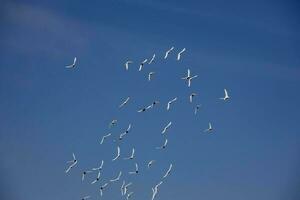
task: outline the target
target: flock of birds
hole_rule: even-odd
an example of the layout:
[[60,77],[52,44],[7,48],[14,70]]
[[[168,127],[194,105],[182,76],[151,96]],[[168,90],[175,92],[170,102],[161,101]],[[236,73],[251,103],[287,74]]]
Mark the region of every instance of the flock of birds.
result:
[[[96,173],[97,175],[95,179],[90,184],[95,184],[100,181],[104,163],[104,160],[102,160],[100,166],[83,171],[81,175],[81,179],[83,182],[88,174]],[[171,163],[165,173],[162,177],[159,183],[158,183],[152,187],[152,191],[151,200],[154,200],[158,193],[160,185],[162,185],[164,181],[170,174],[172,170],[173,164]],[[128,200],[133,196],[134,192],[130,191],[130,187],[133,183],[131,182],[127,183],[124,179],[120,188],[121,192],[121,195],[125,197]],[[120,181],[122,176],[123,176],[123,172],[120,170],[116,177],[111,178],[110,180],[100,186],[100,196],[103,196],[103,193],[106,187],[115,182]],[[188,68],[186,76],[182,77],[181,79],[186,81],[189,88],[191,86],[192,80],[198,77],[198,75],[191,75],[191,70]],[[79,163],[74,153],[72,153],[73,159],[67,162],[69,165],[65,171],[67,174]],[[151,59],[144,59],[140,64],[138,70],[142,71],[144,64],[150,64],[155,61],[156,56],[154,53]],[[140,108],[137,112],[141,113],[153,108],[160,101],[153,101],[150,105]],[[124,132],[120,134],[118,138],[112,141],[122,140],[130,131],[133,125],[129,124],[127,128]],[[121,151],[120,146],[116,146],[116,155],[110,160],[113,162],[121,158]],[[135,161],[135,166],[134,170],[128,172],[129,175],[135,175],[139,174],[139,165]],[[102,145],[106,140],[113,135],[109,133],[101,137],[100,144]],[[135,148],[133,148],[130,156],[123,158],[125,160],[134,160],[135,156]],[[170,110],[173,103],[177,101],[177,96],[167,103],[167,110]],[[221,100],[226,101],[230,98],[226,89],[224,89],[224,96],[219,98]],[[172,122],[170,121],[162,130],[161,134],[165,134],[171,126]],[[118,106],[121,108],[127,105],[130,101],[130,97],[128,97]],[[177,53],[177,62],[182,58],[182,54],[187,50],[184,48]],[[167,137],[164,142],[161,146],[156,147],[156,149],[166,149],[168,142]],[[75,57],[72,64],[66,66],[67,69],[75,68],[77,60],[77,58]],[[174,49],[174,47],[172,47],[165,52],[164,59],[167,59],[169,55]],[[128,59],[124,65],[126,70],[129,70],[129,66],[134,62]],[[209,121],[208,128],[203,131],[206,132],[212,132],[213,130],[212,124]],[[118,121],[115,119],[109,123],[109,129],[116,125]],[[150,160],[147,165],[147,167],[149,170],[156,161],[154,160]],[[192,103],[194,98],[197,94],[192,92],[189,97],[189,101]],[[151,81],[153,76],[156,72],[149,72],[148,77],[148,81]],[[201,106],[199,103],[194,110],[194,114],[196,115]],[[91,198],[92,196],[88,195],[81,198],[83,200]]]

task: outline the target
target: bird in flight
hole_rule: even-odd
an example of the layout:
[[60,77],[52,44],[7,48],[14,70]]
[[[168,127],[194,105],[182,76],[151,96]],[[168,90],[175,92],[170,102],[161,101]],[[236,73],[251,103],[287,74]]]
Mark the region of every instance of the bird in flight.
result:
[[147,167],[148,165],[148,169],[154,164],[155,160],[150,160],[152,161],[149,161]]
[[111,133],[108,134],[103,136],[100,142],[100,144],[103,144],[104,140],[108,137],[111,136]]
[[113,179],[110,180],[110,182],[115,182],[119,180],[122,174],[122,171],[120,171],[117,177]]
[[71,155],[73,156],[73,160],[68,161],[66,162],[71,164],[70,165],[65,172],[68,173],[78,162],[76,158],[74,153]]
[[201,106],[199,103],[198,106],[197,104],[194,110],[194,114],[196,115]]
[[124,193],[123,195],[124,192],[123,192],[125,184],[125,180],[123,180],[120,190],[121,190],[121,194],[123,197]]
[[108,183],[103,184],[100,188],[100,195],[103,196],[103,191],[108,185]]
[[177,55],[177,60],[179,61],[181,58],[181,54],[186,51],[186,48],[183,48]]
[[177,97],[173,98],[175,99],[170,100],[167,104],[167,110],[169,110],[172,103],[176,101],[177,99]]
[[84,197],[80,199],[82,200],[86,200],[90,198],[92,196],[84,196]]
[[88,173],[92,173],[92,171],[86,170],[88,171],[83,171],[82,174],[82,181],[84,181],[85,177]]
[[132,192],[128,193],[126,198],[127,200],[130,199],[130,198],[133,194],[135,192]]
[[113,119],[109,125],[109,129],[110,128],[116,125],[117,121],[115,118],[114,121]]
[[138,174],[139,170],[138,169],[138,165],[139,164],[135,163],[135,171],[129,172],[129,174]]
[[111,160],[113,161],[117,160],[120,156],[120,147],[118,145],[117,149],[117,153],[116,157]]
[[128,127],[125,132],[121,133],[119,137],[119,140],[122,140],[125,135],[128,134],[131,128],[131,124],[129,124]]
[[159,104],[159,101],[156,100],[154,101],[153,102],[150,106],[147,107],[152,108],[156,105]]
[[128,157],[124,158],[124,160],[128,160],[131,159],[131,161],[134,157],[135,153],[135,149],[133,147],[131,155]]
[[97,171],[101,171],[103,167],[104,161],[105,160],[102,160],[100,166],[95,168],[92,168],[92,170]]
[[126,195],[127,191],[129,186],[132,185],[132,182],[129,183],[124,186],[123,196],[124,195]]
[[167,178],[165,177],[169,176],[170,173],[172,169],[172,164],[170,164],[169,168],[163,177],[163,178]]
[[130,99],[130,97],[128,97],[125,99],[126,100],[122,102],[119,106],[119,108],[121,108],[127,104]]
[[167,145],[168,141],[168,139],[165,139],[165,141],[163,145],[159,147],[156,147],[156,149],[165,149]]
[[191,76],[190,69],[188,69],[187,74],[187,76],[186,77],[182,77],[181,79],[189,81],[188,82],[188,87],[192,86],[191,85],[192,78],[193,79],[197,77],[199,76],[197,75]]
[[225,96],[218,99],[220,99],[225,101],[228,100],[230,98],[226,89],[224,89]]
[[190,103],[194,102],[193,101],[193,98],[198,94],[194,93],[191,93],[191,96],[190,94],[189,99]]
[[126,61],[125,65],[125,69],[128,70],[129,69],[129,65],[133,63],[133,62],[129,60],[127,61]]
[[95,180],[90,183],[93,184],[94,184],[100,180],[101,173],[99,169],[97,176]]
[[167,58],[169,54],[174,48],[173,45],[171,48],[167,50],[165,54],[164,59],[168,59]]
[[154,53],[148,64],[151,64],[154,60],[156,56]]
[[144,59],[146,60],[142,61],[139,67],[139,71],[141,71],[144,65],[148,60],[149,59]]
[[209,123],[209,127],[205,130],[203,131],[206,132],[211,132],[213,129],[211,123]]
[[77,60],[77,58],[75,56],[73,62],[71,65],[64,66],[69,69],[71,68],[74,68],[76,64]]
[[170,127],[172,124],[172,122],[169,122],[164,128],[162,132],[162,134],[166,133],[166,132]]
[[149,72],[148,77],[148,81],[151,81],[152,76],[156,73],[154,72]]

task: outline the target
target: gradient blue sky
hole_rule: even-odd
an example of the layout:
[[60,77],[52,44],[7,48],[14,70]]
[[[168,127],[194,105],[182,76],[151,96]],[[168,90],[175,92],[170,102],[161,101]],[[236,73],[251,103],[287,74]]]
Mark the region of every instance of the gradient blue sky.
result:
[[[195,1],[144,1],[140,0],[86,1],[29,1],[5,1],[1,2],[0,57],[0,195],[1,199],[26,200],[78,199],[88,194],[99,200],[99,186],[80,182],[81,170],[100,165],[101,158],[105,160],[103,181],[116,176],[119,170],[130,171],[134,166],[132,162],[109,162],[116,150],[115,144],[109,142],[101,146],[98,141],[102,135],[108,133],[108,123],[115,118],[120,121],[111,132],[116,136],[132,122],[133,129],[121,146],[122,155],[129,155],[132,147],[136,148],[137,161],[141,166],[141,176],[125,178],[133,182],[134,199],[150,199],[152,186],[158,181],[171,162],[174,166],[172,175],[163,184],[157,199],[189,199],[276,200],[283,199],[288,200],[299,199],[300,135],[299,129],[300,75],[299,3],[295,1]],[[169,146],[165,152],[159,152],[153,149],[165,140],[160,134],[162,128],[169,120],[174,123],[168,134]],[[204,105],[198,116],[193,116],[193,106],[188,103],[188,95],[192,92],[197,92],[196,102]],[[76,153],[80,164],[68,175],[64,174],[66,167],[65,161],[70,159],[72,152]],[[199,76],[189,89],[180,78],[185,74],[188,67]],[[104,199],[121,199],[119,189],[121,182],[106,189]],[[155,52],[158,60],[153,65],[146,65],[143,72],[137,72],[138,63],[145,58],[150,58]],[[156,99],[162,103],[150,112],[139,114],[136,110]],[[227,104],[216,99],[223,95],[223,88],[227,88],[233,98]],[[166,102],[175,96],[179,98],[170,113],[165,111]],[[117,106],[126,96],[131,96],[132,100],[124,110],[118,110]],[[74,56],[78,56],[78,68],[67,71],[63,66],[72,62]],[[142,167],[150,158],[158,161],[150,172]],[[165,50],[172,46],[176,49],[167,61],[161,59]],[[184,47],[188,49],[179,63],[175,59],[175,53]],[[215,128],[214,134],[202,134],[210,120]],[[148,71],[156,71],[155,80],[150,83],[145,80]],[[129,58],[135,62],[126,73],[123,64]]]

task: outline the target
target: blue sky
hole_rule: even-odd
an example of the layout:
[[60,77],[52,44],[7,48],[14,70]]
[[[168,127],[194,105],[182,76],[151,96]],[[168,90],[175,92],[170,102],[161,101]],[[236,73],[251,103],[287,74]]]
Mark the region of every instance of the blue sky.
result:
[[[134,199],[150,199],[152,186],[158,182],[171,162],[174,166],[173,172],[161,187],[157,199],[205,199],[209,200],[224,199],[290,200],[299,198],[299,162],[300,138],[299,131],[300,73],[299,4],[295,1],[167,1],[115,0],[111,1],[25,1],[4,1],[1,6],[0,55],[0,168],[1,172],[0,195],[3,199],[45,200],[56,199],[79,199],[85,195],[92,195],[93,199],[99,199],[99,184],[91,186],[88,182],[93,180],[95,173],[83,184],[80,179],[82,170],[98,166],[101,160],[105,160],[102,183],[118,174],[119,170],[130,171],[134,168],[134,163],[129,161],[110,162],[116,151],[116,145],[111,141],[99,146],[100,137],[109,132],[117,137],[131,122],[133,126],[132,131],[121,145],[121,156],[129,156],[132,146],[136,148],[136,161],[140,164],[141,174],[135,177],[123,176],[127,180],[133,182]],[[174,122],[168,133],[169,146],[163,153],[154,149],[165,141],[160,129],[170,121]],[[120,182],[110,186],[105,192],[103,199],[120,199]],[[71,158],[72,152],[76,153],[79,163],[67,176],[63,171],[67,168],[65,161]],[[190,88],[180,79],[189,67],[193,74],[199,75]],[[158,58],[152,65],[145,65],[143,72],[137,72],[139,62],[146,58],[150,58],[154,52]],[[135,111],[154,100],[162,102],[154,110],[140,114]],[[227,88],[232,99],[225,103],[218,100],[223,94],[223,88]],[[73,71],[63,68],[72,61],[75,55],[78,59],[78,65]],[[178,100],[171,111],[166,112],[166,102],[177,96]],[[118,106],[129,95],[133,100],[123,109],[119,111]],[[203,134],[205,128],[211,121],[215,129],[213,134]],[[174,54],[184,48],[188,49],[179,63]],[[162,59],[164,52],[173,45],[175,49],[167,60]],[[145,165],[150,158],[157,160],[152,170],[146,170]],[[197,116],[193,116],[193,107],[197,103],[204,105]],[[135,61],[127,73],[124,68],[123,63],[128,59]],[[188,102],[190,92],[198,93],[193,106]],[[116,117],[118,124],[112,130],[108,130],[108,123]],[[149,83],[146,76],[149,71],[156,71],[154,80]]]

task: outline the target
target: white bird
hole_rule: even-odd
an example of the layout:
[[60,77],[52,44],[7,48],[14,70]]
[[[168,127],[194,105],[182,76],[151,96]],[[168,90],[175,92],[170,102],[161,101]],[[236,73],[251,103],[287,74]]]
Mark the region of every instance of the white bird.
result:
[[117,149],[117,153],[116,157],[111,160],[113,161],[117,160],[120,156],[120,147],[118,145]]
[[154,60],[156,56],[154,53],[151,59],[148,64],[151,64]]
[[142,61],[139,67],[139,71],[141,71],[144,65],[148,60],[149,59],[144,59],[146,60]]
[[152,165],[153,163],[154,165],[155,160],[151,160],[150,162],[149,160],[147,167],[148,165],[148,170]]
[[77,58],[75,56],[73,62],[71,65],[64,66],[69,69],[70,68],[74,68],[76,64]]
[[154,200],[156,196],[158,191],[157,190],[157,189],[152,188],[152,196],[151,200]]
[[196,115],[201,106],[199,103],[198,106],[197,104],[194,110],[194,114]]
[[172,164],[170,164],[169,168],[163,177],[164,178],[166,178],[170,173],[172,169]]
[[162,132],[162,134],[166,133],[166,132],[170,127],[172,124],[172,122],[169,122],[164,128]]
[[92,196],[84,196],[84,197],[80,199],[82,200],[86,200],[90,198]]
[[125,132],[121,133],[119,137],[119,140],[122,140],[125,135],[128,134],[131,128],[131,124],[129,124],[128,127]]
[[86,171],[83,171],[82,174],[82,181],[84,181],[85,177],[88,173],[92,173],[92,171],[88,171],[90,170]]
[[78,162],[76,158],[74,153],[71,155],[73,156],[73,160],[67,161],[67,163],[71,163],[69,167],[67,168],[65,172],[68,173],[77,163]]
[[104,160],[102,160],[100,166],[96,168],[92,168],[92,170],[97,171],[101,171],[103,167],[104,163]]
[[213,129],[211,123],[209,123],[209,125],[208,129],[204,130],[204,132],[211,132]]
[[108,134],[103,136],[100,142],[100,144],[103,144],[104,140],[108,137],[111,136],[111,133]]
[[167,110],[169,110],[172,103],[176,101],[177,99],[177,97],[173,98],[175,99],[170,100],[167,104]]
[[116,125],[117,121],[115,118],[114,121],[113,119],[109,125],[109,128],[111,128],[111,127]]
[[193,98],[198,94],[195,93],[191,93],[191,96],[190,94],[189,98],[191,104],[193,102]]
[[125,192],[123,192],[125,184],[125,181],[123,180],[120,190],[121,190],[121,194],[123,197],[123,193]]
[[138,113],[144,112],[149,109],[152,108],[152,103],[151,105],[146,107],[142,108],[136,112],[140,112]]
[[100,188],[100,195],[103,196],[103,191],[108,185],[108,183],[103,184]]
[[148,81],[151,81],[152,76],[156,73],[154,72],[149,72],[148,77]]
[[160,181],[157,185],[156,184],[154,188],[157,190],[158,190],[158,188],[163,182],[164,181]]
[[117,177],[113,179],[110,180],[110,182],[115,182],[119,180],[122,174],[122,171],[120,171]]
[[92,180],[91,184],[94,184],[100,180],[101,173],[99,169],[97,176],[97,177],[93,182]]
[[230,98],[226,89],[224,89],[225,96],[218,99],[220,99],[225,101],[228,100]]
[[131,193],[128,193],[126,198],[127,200],[131,197],[134,192],[129,192]]
[[147,107],[148,108],[152,108],[156,105],[159,104],[159,101],[155,100],[152,104]]
[[186,48],[183,48],[177,55],[177,60],[179,61],[181,57],[181,54],[186,51]]
[[138,174],[139,170],[138,169],[138,165],[139,164],[135,163],[135,171],[129,172],[129,174]]
[[132,182],[129,183],[124,186],[124,190],[123,195],[126,195],[127,191],[129,186],[132,185]]
[[168,139],[165,139],[165,141],[163,145],[159,147],[156,147],[156,149],[165,149],[167,145],[168,141]]
[[188,69],[187,76],[185,77],[180,78],[188,81],[188,86],[189,88],[191,84],[191,80],[199,76],[197,75],[191,76],[190,69]]
[[129,60],[127,61],[126,61],[125,65],[125,69],[128,70],[129,69],[129,65],[133,63],[133,62]]
[[124,158],[124,160],[126,160],[133,159],[135,154],[135,149],[133,147],[132,151],[131,156]]
[[167,58],[169,54],[174,48],[173,46],[168,50],[166,52],[164,58],[165,60]]
[[126,100],[122,102],[119,106],[119,108],[121,108],[127,104],[130,99],[130,97],[128,97],[125,99]]

